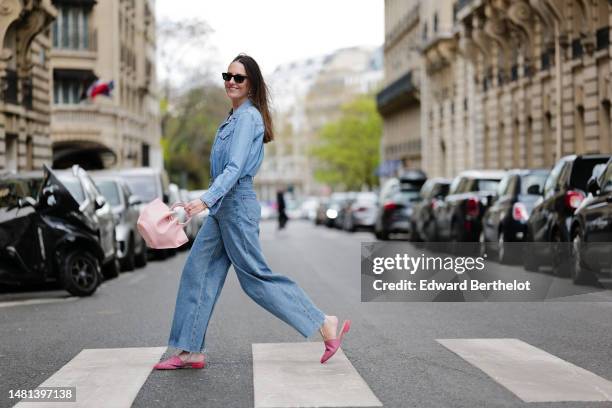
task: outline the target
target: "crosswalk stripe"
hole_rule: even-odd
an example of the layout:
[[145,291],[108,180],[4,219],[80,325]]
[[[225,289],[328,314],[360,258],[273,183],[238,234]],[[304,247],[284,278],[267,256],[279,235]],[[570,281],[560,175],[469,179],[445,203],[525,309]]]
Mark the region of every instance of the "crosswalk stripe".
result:
[[253,360],[254,408],[296,407],[380,407],[381,403],[341,350],[325,364],[320,364],[319,360],[323,351],[322,343],[314,342],[302,343],[261,343],[252,345]]
[[559,358],[518,339],[437,339],[438,342],[484,372],[525,402],[611,401],[612,401],[612,382],[573,364]]
[[84,349],[62,368],[40,385],[40,387],[76,387],[76,402],[19,402],[14,408],[56,408],[60,407],[73,408],[106,408],[111,407],[115,408],[130,407],[155,364],[167,349],[166,347],[148,347],[146,348],[119,348],[97,349]]
[[19,306],[40,304],[55,303],[65,302],[72,301],[79,299],[79,297],[65,297],[63,298],[48,298],[28,299],[12,301],[6,301],[0,302],[0,308],[7,307]]

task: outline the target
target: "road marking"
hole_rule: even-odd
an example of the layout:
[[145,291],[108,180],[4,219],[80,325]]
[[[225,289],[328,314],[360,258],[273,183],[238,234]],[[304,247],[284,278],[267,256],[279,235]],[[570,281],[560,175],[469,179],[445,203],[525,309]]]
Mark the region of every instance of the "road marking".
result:
[[437,339],[438,342],[484,372],[525,402],[599,401],[612,401],[612,382],[573,364],[559,358],[529,344],[517,339]]
[[27,299],[23,300],[11,301],[0,302],[0,308],[4,307],[8,307],[30,305],[38,304],[55,303],[73,301],[79,299],[79,297],[66,297],[64,298],[47,298]]
[[252,345],[253,359],[254,408],[291,407],[380,407],[381,403],[341,350],[324,365],[319,362],[324,349],[321,342],[305,342],[303,343],[269,343]]
[[84,349],[69,362],[39,386],[44,387],[76,387],[76,402],[19,402],[14,408],[55,408],[59,407],[74,408],[106,408],[110,407],[117,408],[130,407],[153,368],[167,348],[163,347],[149,347],[141,348]]

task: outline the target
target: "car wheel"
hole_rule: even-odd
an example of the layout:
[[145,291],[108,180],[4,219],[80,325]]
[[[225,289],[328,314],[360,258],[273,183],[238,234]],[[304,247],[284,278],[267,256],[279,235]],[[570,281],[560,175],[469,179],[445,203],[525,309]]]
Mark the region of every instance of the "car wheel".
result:
[[508,249],[509,249],[506,244],[504,236],[505,234],[503,230],[500,230],[498,236],[498,243],[497,248],[498,262],[501,264],[509,264],[510,262],[510,258]]
[[558,228],[554,228],[551,239],[552,243],[552,264],[553,274],[560,277],[570,277],[569,264],[570,259],[568,259],[567,252],[564,247],[565,246],[561,237],[561,234]]
[[121,269],[125,271],[133,271],[135,268],[135,247],[134,249],[135,244],[134,241],[133,236],[130,236],[130,238],[128,242],[128,249]]
[[583,247],[583,242],[582,233],[579,227],[574,232],[572,242],[572,252],[573,258],[571,263],[570,276],[575,284],[592,284],[596,282],[596,279],[593,271],[586,266],[582,251]]
[[99,271],[99,262],[94,256],[85,250],[76,250],[66,255],[60,265],[60,281],[63,288],[73,295],[78,296],[89,296],[94,293],[101,282]]
[[121,267],[118,257],[115,255],[111,261],[110,261],[102,267],[104,279],[110,279],[118,277],[120,273]]
[[148,259],[148,249],[145,242],[143,241],[141,246],[142,248],[140,252],[141,253],[136,254],[135,259],[135,266],[138,267],[143,267],[147,265]]
[[480,257],[484,257],[487,252],[487,246],[486,239],[484,231],[481,231],[479,235],[479,244],[478,248]]

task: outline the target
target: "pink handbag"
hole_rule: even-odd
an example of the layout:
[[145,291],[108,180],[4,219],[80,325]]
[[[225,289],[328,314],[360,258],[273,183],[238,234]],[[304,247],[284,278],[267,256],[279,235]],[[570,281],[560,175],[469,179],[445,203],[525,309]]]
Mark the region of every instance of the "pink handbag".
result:
[[186,203],[175,203],[169,208],[161,199],[157,198],[144,206],[137,221],[137,227],[148,247],[156,249],[172,248],[176,248],[186,243],[188,240],[183,228],[189,221],[191,217],[188,216],[184,223],[180,223],[172,210],[177,207],[184,207]]

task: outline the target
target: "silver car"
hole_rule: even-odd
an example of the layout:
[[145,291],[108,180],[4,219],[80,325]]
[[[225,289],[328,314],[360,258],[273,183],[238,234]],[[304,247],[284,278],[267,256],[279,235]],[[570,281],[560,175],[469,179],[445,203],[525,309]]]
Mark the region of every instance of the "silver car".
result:
[[127,182],[120,177],[116,176],[96,174],[95,172],[91,172],[92,177],[97,187],[111,206],[113,215],[115,222],[115,235],[117,243],[117,254],[121,265],[121,269],[125,271],[130,271],[135,269],[135,267],[144,267],[147,263],[147,247],[136,226],[139,214],[139,208],[141,204],[141,199],[132,193]]
[[[196,223],[195,226],[195,233],[196,235],[204,223],[204,222],[209,214],[209,210],[208,208],[203,211],[199,213],[194,217]],[[191,190],[188,194],[190,201],[201,197],[207,190]]]

